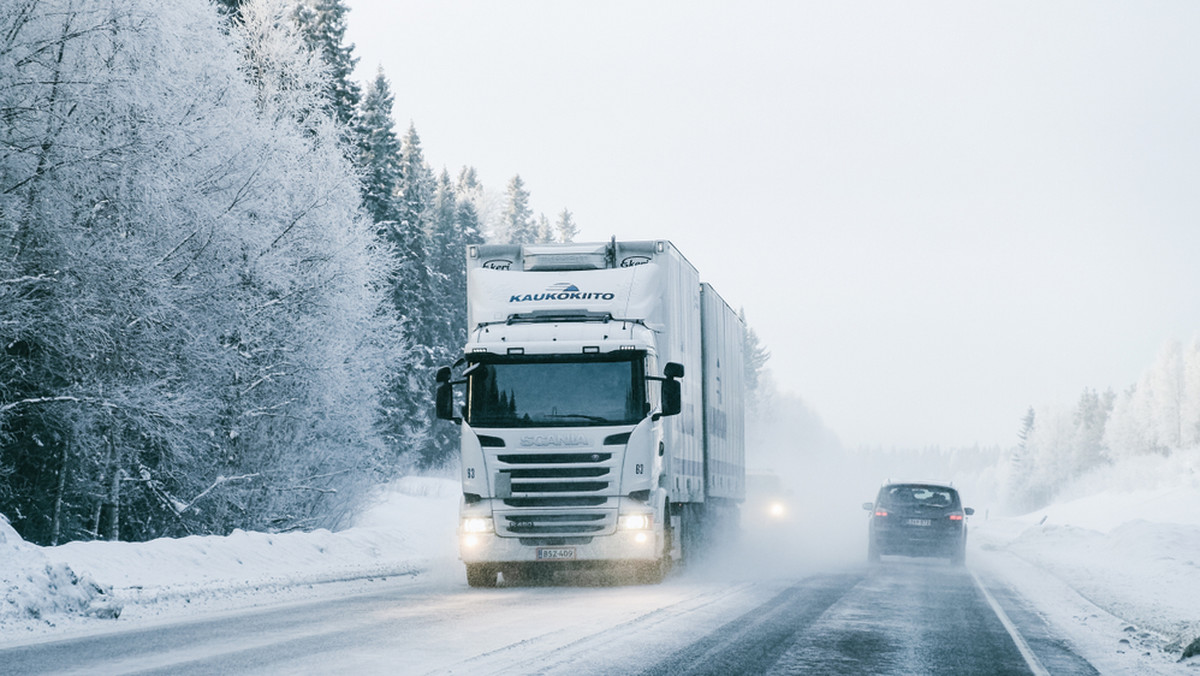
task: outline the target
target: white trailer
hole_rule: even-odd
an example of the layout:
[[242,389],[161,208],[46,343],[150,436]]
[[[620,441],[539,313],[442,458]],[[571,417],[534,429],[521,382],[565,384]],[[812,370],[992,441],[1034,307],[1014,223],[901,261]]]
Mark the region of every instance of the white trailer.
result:
[[461,425],[462,502],[458,546],[471,586],[493,586],[502,571],[507,580],[556,570],[604,566],[625,566],[647,581],[659,581],[675,562],[692,560],[708,541],[737,523],[738,506],[744,497],[743,328],[740,319],[669,241],[619,241],[604,244],[468,246],[468,317],[470,336],[461,361],[438,372],[437,414]]

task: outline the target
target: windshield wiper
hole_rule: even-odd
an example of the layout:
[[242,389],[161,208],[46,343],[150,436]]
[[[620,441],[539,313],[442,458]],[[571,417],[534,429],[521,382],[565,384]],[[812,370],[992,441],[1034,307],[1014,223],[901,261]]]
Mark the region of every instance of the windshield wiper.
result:
[[605,423],[612,422],[607,419],[602,417],[575,413],[570,413],[566,414],[547,414],[547,418],[581,418],[593,422]]

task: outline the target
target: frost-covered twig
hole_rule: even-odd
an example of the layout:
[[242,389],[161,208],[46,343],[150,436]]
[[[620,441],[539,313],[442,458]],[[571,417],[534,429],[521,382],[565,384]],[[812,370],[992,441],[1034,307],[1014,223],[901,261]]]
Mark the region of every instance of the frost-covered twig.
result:
[[208,494],[220,486],[226,483],[235,481],[248,480],[260,476],[259,472],[233,477],[218,476],[212,485],[193,498],[190,502],[180,508],[179,513],[181,514],[192,508],[192,506]]
[[0,413],[5,413],[8,411],[23,405],[30,405],[46,403],[68,402],[79,403],[87,403],[115,409],[121,408],[116,404],[108,401],[85,397],[78,397],[66,395],[61,396],[28,398],[0,405]]

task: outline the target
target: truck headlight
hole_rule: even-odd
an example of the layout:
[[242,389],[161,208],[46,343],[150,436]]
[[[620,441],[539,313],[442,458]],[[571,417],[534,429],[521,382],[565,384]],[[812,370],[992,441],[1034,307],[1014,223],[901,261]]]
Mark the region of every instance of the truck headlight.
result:
[[494,532],[494,523],[492,517],[467,517],[462,520],[461,525],[461,532],[464,534],[472,534],[489,533]]
[[628,514],[619,516],[618,527],[622,530],[646,530],[650,528],[653,520],[649,514]]

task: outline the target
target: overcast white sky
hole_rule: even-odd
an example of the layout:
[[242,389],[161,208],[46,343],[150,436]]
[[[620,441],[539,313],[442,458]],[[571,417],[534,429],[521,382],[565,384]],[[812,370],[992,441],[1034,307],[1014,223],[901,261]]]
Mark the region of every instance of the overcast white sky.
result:
[[1074,402],[1084,387],[1124,389],[1136,380],[1168,338],[1191,340],[1200,327],[1200,2],[738,2],[349,0],[349,31],[364,82],[382,65],[395,90],[399,132],[414,122],[434,169],[474,165],[488,188],[499,191],[519,172],[531,192],[533,208],[552,218],[567,206],[582,228],[581,241],[664,238],[672,240],[734,307],[741,307],[773,355],[769,365],[782,387],[803,397],[848,445],[1012,445],[1027,406]]

